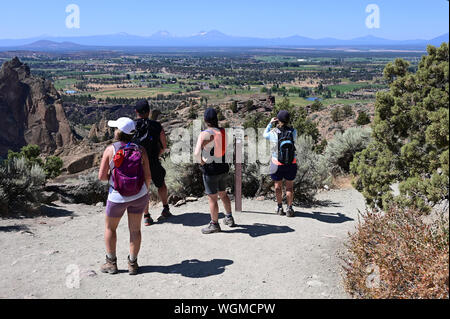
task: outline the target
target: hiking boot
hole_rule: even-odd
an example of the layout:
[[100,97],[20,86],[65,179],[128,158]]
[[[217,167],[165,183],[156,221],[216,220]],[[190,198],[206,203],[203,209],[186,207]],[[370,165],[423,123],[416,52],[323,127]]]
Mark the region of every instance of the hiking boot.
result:
[[102,265],[100,269],[102,273],[116,274],[118,273],[117,262],[117,258],[113,259],[108,258],[108,256],[106,256],[106,263]]
[[158,219],[158,221],[164,220],[170,218],[172,216],[173,216],[170,212],[169,208],[168,207],[164,207],[163,211],[162,211],[161,215]]
[[277,210],[277,215],[283,216],[287,215],[286,214],[283,209],[282,207],[278,207]]
[[150,215],[151,214],[147,214],[145,215],[144,216],[144,224],[145,226],[149,226],[154,224],[154,221]]
[[129,275],[137,275],[138,273],[139,265],[138,267],[137,259],[133,262],[130,261],[130,256],[128,256],[128,267]]
[[289,217],[294,217],[294,213],[295,214],[294,210],[292,206],[288,206],[287,212],[286,216]]
[[232,227],[236,226],[233,216],[225,216],[224,221],[223,221],[226,226]]
[[206,227],[202,229],[202,233],[204,234],[208,234],[220,232],[221,230],[219,223],[210,222],[210,224]]

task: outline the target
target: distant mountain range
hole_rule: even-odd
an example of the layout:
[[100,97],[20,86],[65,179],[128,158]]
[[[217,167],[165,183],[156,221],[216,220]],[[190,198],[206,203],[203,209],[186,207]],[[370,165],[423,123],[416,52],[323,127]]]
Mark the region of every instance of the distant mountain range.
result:
[[297,35],[289,37],[279,38],[263,38],[230,36],[218,31],[214,30],[207,32],[203,32],[190,36],[182,37],[172,36],[169,32],[163,31],[158,32],[150,36],[139,36],[122,33],[106,35],[71,37],[59,37],[43,36],[34,38],[22,39],[0,39],[0,48],[3,50],[42,50],[46,51],[69,50],[86,50],[103,47],[281,47],[338,47],[387,46],[391,47],[398,46],[423,47],[428,44],[439,45],[443,42],[449,41],[449,33],[440,36],[432,39],[392,40],[372,36],[368,36],[345,40],[329,38],[314,39]]

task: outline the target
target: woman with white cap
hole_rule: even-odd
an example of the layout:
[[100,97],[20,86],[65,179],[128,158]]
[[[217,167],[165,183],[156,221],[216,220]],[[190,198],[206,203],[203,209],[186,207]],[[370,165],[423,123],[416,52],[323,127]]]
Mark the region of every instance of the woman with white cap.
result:
[[140,249],[141,241],[141,223],[143,214],[149,199],[148,191],[151,179],[151,174],[149,169],[148,158],[145,150],[131,142],[134,136],[135,130],[135,124],[133,120],[124,117],[117,120],[108,122],[108,126],[116,128],[115,135],[115,139],[117,142],[107,147],[103,155],[99,171],[99,179],[103,181],[109,181],[110,185],[106,209],[105,228],[106,262],[101,268],[101,272],[113,274],[118,273],[116,252],[116,245],[117,239],[116,230],[122,217],[127,210],[128,214],[128,222],[130,234],[130,254],[128,257],[128,267],[130,275],[136,275],[138,271],[137,257]]

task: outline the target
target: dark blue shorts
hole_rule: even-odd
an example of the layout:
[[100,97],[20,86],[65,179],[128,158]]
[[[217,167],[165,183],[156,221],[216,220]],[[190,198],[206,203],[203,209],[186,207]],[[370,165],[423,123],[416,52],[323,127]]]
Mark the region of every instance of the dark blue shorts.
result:
[[293,181],[295,178],[297,174],[297,170],[298,168],[297,164],[283,165],[278,166],[272,163],[271,162],[270,169],[270,175],[273,181],[282,181],[283,179],[289,181]]

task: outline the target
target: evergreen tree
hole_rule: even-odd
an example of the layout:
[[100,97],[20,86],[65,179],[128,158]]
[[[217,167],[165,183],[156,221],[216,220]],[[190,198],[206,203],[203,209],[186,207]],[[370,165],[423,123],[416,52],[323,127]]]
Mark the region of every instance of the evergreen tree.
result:
[[[387,65],[384,71],[384,77],[389,83],[390,91],[377,93],[373,126],[373,142],[363,151],[356,155],[350,169],[356,175],[354,186],[361,191],[371,206],[385,209],[394,204],[404,207],[410,207],[428,212],[430,206],[444,199],[448,199],[449,179],[449,52],[448,43],[444,43],[438,48],[431,46],[427,48],[428,55],[422,57],[416,74],[409,73],[409,64],[401,58]],[[399,182],[400,195],[394,199],[390,185]]]

